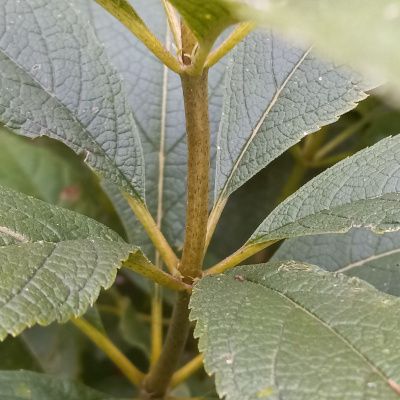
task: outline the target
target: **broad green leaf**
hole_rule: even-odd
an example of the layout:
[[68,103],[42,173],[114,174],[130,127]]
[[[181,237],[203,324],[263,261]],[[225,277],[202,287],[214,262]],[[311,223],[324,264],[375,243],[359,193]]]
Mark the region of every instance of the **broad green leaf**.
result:
[[35,373],[27,371],[0,371],[0,398],[3,400],[68,400],[112,400],[109,396],[96,391],[85,386],[79,383],[54,377],[47,375]]
[[400,56],[398,50],[398,38],[400,34],[400,0],[394,0],[338,0],[334,1],[326,0],[290,0],[286,1],[272,0],[227,0],[235,4],[232,11],[237,11],[241,18],[249,18],[258,22],[269,29],[274,28],[289,36],[294,40],[312,42],[323,55],[354,66],[357,70],[384,78],[395,84],[397,90],[400,84],[398,70]]
[[231,10],[231,8],[222,0],[169,0],[170,3],[175,6],[182,16],[189,27],[193,32],[199,41],[205,43],[213,43],[218,36],[230,25],[238,21]]
[[8,187],[52,204],[59,205],[81,213],[120,230],[112,205],[101,189],[97,178],[76,154],[59,142],[51,141],[46,137],[39,140],[33,140],[21,137],[9,132],[4,128],[0,128],[0,185]]
[[216,375],[218,394],[228,400],[253,400],[257,399],[280,400],[380,400],[399,399],[394,384],[400,381],[400,352],[398,347],[400,323],[400,304],[398,299],[382,293],[357,278],[349,278],[341,274],[332,274],[311,265],[293,262],[254,265],[236,268],[227,274],[203,279],[195,287],[191,303],[191,318],[197,321],[195,333],[200,339],[199,347],[205,354],[205,365],[208,372]]
[[95,37],[89,25],[67,0],[26,0],[15,2],[0,2],[0,20],[0,120],[8,127],[19,134],[30,137],[45,135],[63,142],[79,154],[84,154],[87,164],[107,180],[116,183],[135,196],[144,197],[144,169],[142,151],[138,132],[119,77],[109,63],[104,50]]
[[399,168],[400,136],[387,138],[328,169],[310,181],[279,205],[261,224],[248,241],[259,243],[266,241],[315,234],[347,232],[354,227],[365,227],[379,233],[400,230],[400,172]]
[[82,315],[97,298],[101,288],[108,288],[113,282],[118,268],[129,255],[135,256],[138,252],[137,248],[124,242],[116,233],[95,221],[76,213],[50,205],[0,186],[0,339],[4,339],[7,334],[17,335],[26,328],[36,323],[47,325],[54,321],[64,322],[74,316]]
[[[124,27],[91,0],[76,1],[78,7],[82,8],[82,12],[86,12],[92,22],[99,40],[104,43],[106,52],[123,76],[129,101],[132,107],[142,141],[145,158],[146,178],[146,202],[155,219],[159,221],[165,235],[176,248],[180,248],[182,244],[185,224],[187,156],[183,100],[179,77],[166,68]],[[212,142],[211,152],[212,156],[212,168],[215,168],[216,136],[221,115],[223,87],[226,65],[225,60],[209,71],[209,101]],[[160,0],[137,0],[132,3],[136,10],[155,34],[173,51],[172,39],[167,32],[168,26]],[[139,224],[130,221],[130,240],[143,248],[150,257],[149,249],[150,245]],[[118,193],[113,191],[112,197],[117,203],[124,220],[130,211],[124,199],[117,200]],[[214,183],[210,181],[210,188]]]
[[372,87],[362,81],[360,77],[346,67],[323,61],[316,57],[310,48],[301,48],[293,46],[272,33],[253,33],[235,49],[228,69],[222,118],[219,132],[216,174],[215,199],[222,201],[268,164],[307,135],[316,131],[322,126],[336,121],[340,115],[354,108],[357,102],[367,97],[364,91]]
[[400,232],[394,232],[378,235],[366,229],[352,229],[348,233],[308,236],[286,240],[274,255],[273,260],[295,260],[315,264],[331,272],[338,271],[350,276],[356,276],[368,282],[380,290],[395,296],[400,296]]

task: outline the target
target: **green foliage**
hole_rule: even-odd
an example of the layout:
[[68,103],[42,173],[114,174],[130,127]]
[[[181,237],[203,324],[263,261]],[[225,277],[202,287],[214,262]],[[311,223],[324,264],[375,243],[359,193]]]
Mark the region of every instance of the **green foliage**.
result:
[[381,233],[388,231],[398,230],[400,225],[398,181],[399,181],[397,165],[399,164],[398,155],[400,143],[400,136],[384,139],[374,146],[364,150],[332,167],[309,182],[277,207],[261,224],[248,241],[253,242],[259,242],[321,233],[345,232],[354,227],[367,227],[376,232]]
[[332,272],[340,272],[352,276],[356,276],[370,283],[380,290],[396,296],[400,296],[400,287],[399,283],[400,271],[400,266],[399,232],[391,232],[379,235],[367,229],[353,229],[346,234],[320,235],[301,237],[286,241],[274,255],[274,259],[281,260],[289,260],[293,259],[314,264]]
[[[400,112],[376,97],[359,104],[383,77],[398,85],[396,43],[400,5],[397,1],[365,2],[292,1],[180,0],[7,0],[0,3],[0,399],[69,399],[105,400],[113,398],[255,400],[259,399],[294,400],[393,400],[400,396],[399,340],[400,135]],[[189,298],[195,334],[187,318]],[[256,21],[263,29],[249,33]],[[250,257],[252,265],[236,266]],[[182,54],[182,47],[193,49],[192,54]]]
[[196,336],[200,336],[200,349],[205,352],[205,363],[208,373],[216,373],[216,382],[219,394],[229,400],[247,400],[260,398],[277,399],[303,399],[316,400],[332,398],[347,400],[359,398],[378,399],[397,399],[398,395],[387,381],[400,379],[397,353],[399,300],[379,292],[356,278],[348,278],[343,275],[328,273],[312,265],[295,262],[284,262],[240,267],[225,275],[205,279],[195,287],[191,305],[192,309],[191,318],[197,321]]
[[[55,2],[30,0],[18,2],[16,9],[7,7],[5,2],[1,4],[0,12],[3,17],[0,28],[6,31],[0,43],[1,82],[0,87],[0,95],[2,99],[1,120],[7,127],[24,136],[33,137],[44,135],[60,140],[79,154],[83,154],[86,162],[103,177],[122,186],[133,194],[143,196],[144,176],[142,151],[135,123],[122,89],[119,77],[109,63],[102,48],[84,19],[64,0]],[[35,40],[25,41],[34,32],[38,32],[35,36]],[[57,31],[48,30],[47,26],[57,26]],[[63,43],[65,47],[61,50],[58,43]]]
[[315,132],[322,126],[333,122],[342,114],[355,107],[356,103],[366,97],[364,91],[372,87],[363,82],[359,76],[347,68],[339,67],[334,64],[321,61],[307,48],[295,47],[273,34],[254,33],[236,48],[228,69],[222,119],[218,139],[219,150],[217,154],[216,199],[220,202],[281,154],[309,134]]
[[36,323],[47,325],[56,320],[63,322],[74,316],[82,315],[97,298],[101,287],[108,288],[114,280],[116,272],[122,261],[126,260],[130,253],[136,253],[137,249],[125,243],[114,232],[102,225],[84,216],[42,202],[5,188],[0,188],[0,259],[1,283],[0,300],[1,304],[0,323],[0,339],[4,339],[7,334],[17,335],[26,328]]
[[170,0],[171,4],[175,6],[177,10],[181,13],[187,24],[199,40],[200,43],[213,43],[215,40],[222,32],[226,28],[237,21],[229,7],[225,3],[223,0]]

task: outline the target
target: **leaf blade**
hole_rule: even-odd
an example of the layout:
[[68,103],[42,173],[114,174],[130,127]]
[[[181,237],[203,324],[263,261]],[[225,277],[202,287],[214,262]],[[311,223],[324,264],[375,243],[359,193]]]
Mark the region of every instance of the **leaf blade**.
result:
[[351,227],[367,227],[372,230],[380,233],[399,229],[399,216],[397,203],[399,199],[398,188],[398,162],[396,153],[400,144],[400,135],[383,140],[371,147],[363,150],[351,157],[342,161],[313,179],[283,202],[267,217],[250,238],[249,242],[263,242],[267,240],[279,240],[287,237],[291,237],[323,233],[347,232]]
[[0,339],[4,339],[9,334],[17,335],[26,328],[36,323],[47,325],[54,321],[64,322],[74,316],[82,315],[97,298],[101,288],[108,288],[114,281],[117,270],[128,257],[143,256],[137,248],[124,242],[116,233],[91,219],[67,210],[53,206],[5,188],[0,188],[0,275],[1,279],[0,294]]
[[[398,313],[398,300],[379,292],[355,278],[350,279],[340,274],[331,274],[311,265],[292,262],[239,267],[227,274],[205,279],[196,286],[191,305],[191,319],[197,320],[196,335],[200,337],[200,350],[205,351],[206,367],[209,373],[215,373],[219,394],[229,400],[263,398],[269,395],[271,399],[359,399],[396,399],[397,395],[390,386],[389,379],[398,381],[400,372],[395,359],[400,356],[396,348],[397,334],[392,317]],[[392,347],[392,360],[384,355]],[[226,301],[228,292],[230,301]]]
[[[123,187],[133,195],[143,198],[143,157],[137,129],[122,89],[120,79],[108,62],[101,47],[92,32],[70,4],[64,0],[57,2],[29,0],[17,3],[14,7],[8,7],[6,3],[2,4],[0,51],[1,75],[0,96],[2,103],[0,110],[2,120],[9,128],[22,135],[32,137],[46,135],[62,141],[79,154],[85,154],[85,161],[103,177]],[[35,35],[35,40],[27,42],[28,35]],[[60,49],[59,43],[64,43],[64,49]],[[53,32],[50,28],[52,25],[56,27]]]
[[390,232],[379,235],[366,229],[353,229],[344,234],[334,234],[307,236],[291,239],[284,242],[273,256],[273,260],[287,260],[291,259],[318,265],[331,272],[340,272],[350,276],[356,276],[366,281],[383,292],[396,296],[400,296],[400,270],[398,266],[400,259],[400,250],[398,244],[400,234],[396,232]]
[[366,97],[365,91],[372,86],[362,81],[361,77],[345,67],[322,61],[308,48],[297,47],[287,43],[275,34],[255,32],[250,35],[235,49],[228,69],[223,109],[223,115],[218,136],[218,147],[215,198],[220,202],[295,143],[299,142],[305,135],[315,132],[322,126],[335,121],[339,116],[355,107],[356,103]]

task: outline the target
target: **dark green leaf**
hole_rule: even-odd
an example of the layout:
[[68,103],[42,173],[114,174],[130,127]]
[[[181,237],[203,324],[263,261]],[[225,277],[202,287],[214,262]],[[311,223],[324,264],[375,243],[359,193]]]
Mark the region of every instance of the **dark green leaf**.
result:
[[87,23],[67,0],[26,0],[17,2],[2,2],[0,6],[1,19],[0,24],[0,102],[0,118],[9,128],[22,135],[30,137],[45,135],[62,141],[76,152],[85,156],[85,161],[104,178],[121,186],[135,196],[143,197],[144,179],[144,166],[139,136],[129,106],[124,95],[119,77],[110,65],[104,52]]
[[118,235],[104,226],[88,218],[70,211],[50,205],[0,186],[0,339],[4,339],[7,333],[17,335],[26,328],[36,323],[46,325],[56,320],[63,322],[74,316],[82,315],[96,299],[102,287],[107,288],[113,283],[116,273],[122,262],[131,254],[138,255],[138,249],[122,241]]
[[362,81],[359,76],[345,67],[322,61],[306,48],[296,47],[284,41],[274,34],[253,33],[237,47],[233,54],[227,76],[222,120],[219,132],[216,175],[215,198],[217,202],[221,202],[264,167],[305,136],[318,130],[321,126],[334,122],[339,116],[355,107],[356,103],[366,97],[364,91],[371,87]]
[[266,241],[314,234],[346,232],[353,227],[366,227],[376,232],[383,232],[400,230],[400,174],[399,170],[400,136],[387,138],[328,169],[310,181],[278,206],[263,222],[248,241],[260,243]]
[[205,363],[208,373],[216,373],[216,382],[219,395],[229,400],[254,400],[260,398],[294,400],[380,400],[399,399],[394,383],[400,381],[400,352],[398,347],[400,323],[400,304],[398,299],[382,293],[356,278],[349,278],[341,274],[332,274],[311,265],[293,262],[286,262],[239,267],[227,274],[203,279],[195,287],[191,303],[191,318],[197,321],[196,336],[200,337],[200,349],[205,352]]
[[366,229],[352,229],[348,233],[308,236],[286,240],[275,254],[273,259],[280,260],[295,260],[318,265],[329,271],[339,271],[351,276],[357,276],[365,280],[380,290],[393,295],[400,296],[400,232],[395,232],[378,235]]

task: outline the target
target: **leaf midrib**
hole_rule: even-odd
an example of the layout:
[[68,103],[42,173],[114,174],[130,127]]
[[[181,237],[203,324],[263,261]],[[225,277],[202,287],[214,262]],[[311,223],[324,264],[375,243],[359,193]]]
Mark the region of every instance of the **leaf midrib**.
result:
[[270,112],[280,97],[281,94],[295,73],[302,64],[311,51],[312,47],[309,47],[298,61],[293,67],[293,68],[279,88],[276,88],[276,92],[268,105],[265,111],[260,118],[252,132],[250,136],[243,147],[234,165],[229,174],[216,202],[217,203],[221,202],[226,197],[226,192],[231,180],[246,152],[249,147],[261,128]]
[[388,256],[400,253],[400,249],[396,249],[390,250],[383,252],[379,254],[375,254],[355,262],[351,263],[346,266],[342,267],[334,272],[338,272],[342,273],[350,270],[354,268],[361,267],[370,262],[384,258]]
[[389,378],[385,376],[384,372],[372,363],[372,361],[359,350],[345,337],[339,332],[338,332],[317,315],[310,311],[291,297],[284,293],[270,286],[262,284],[258,282],[245,277],[246,281],[250,283],[271,291],[275,293],[281,297],[292,305],[317,322],[331,333],[336,337],[348,348],[355,354],[375,373],[393,390],[389,384],[388,385]]

